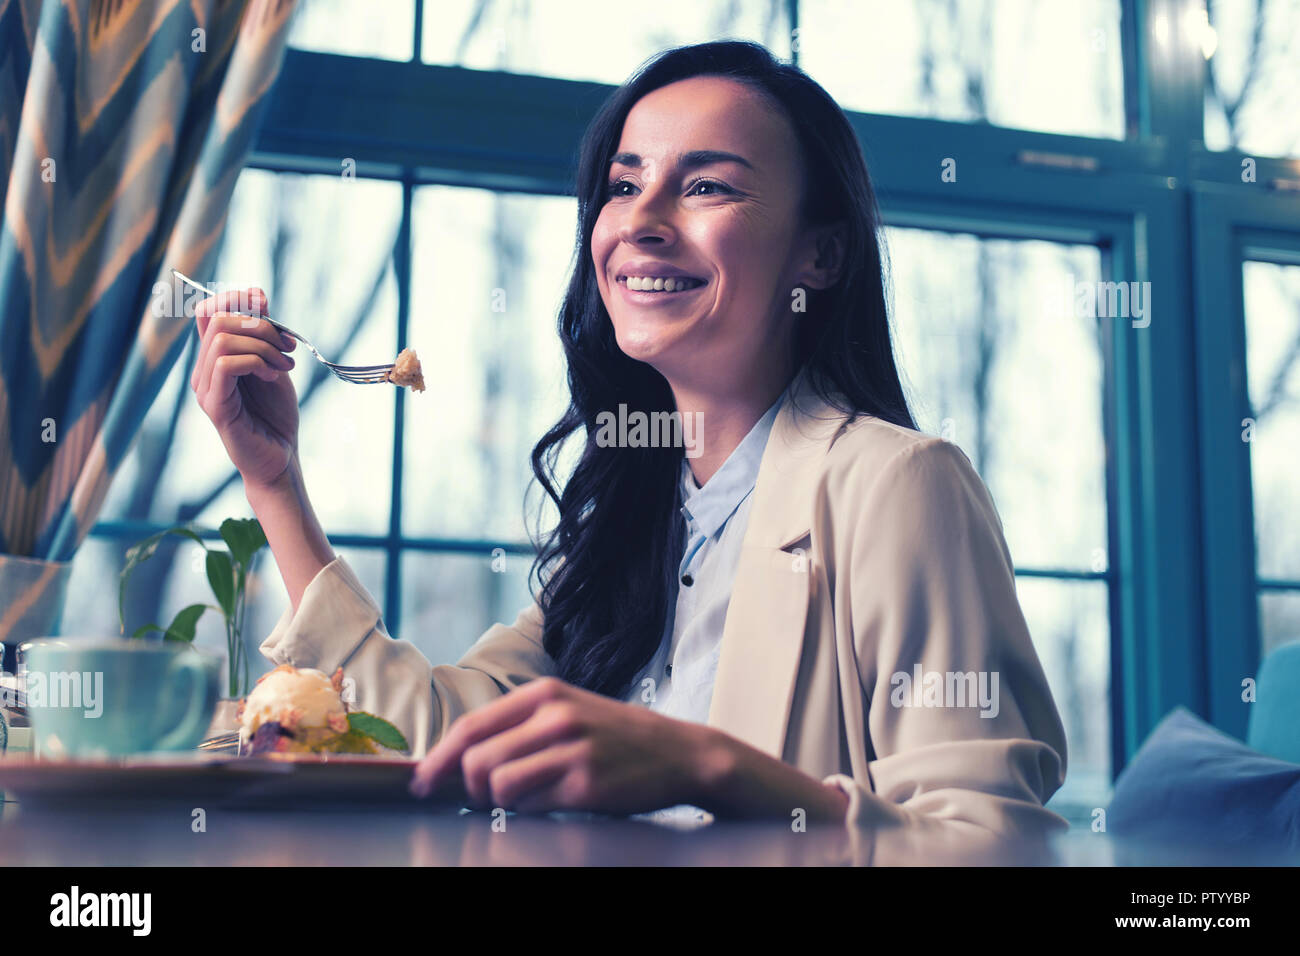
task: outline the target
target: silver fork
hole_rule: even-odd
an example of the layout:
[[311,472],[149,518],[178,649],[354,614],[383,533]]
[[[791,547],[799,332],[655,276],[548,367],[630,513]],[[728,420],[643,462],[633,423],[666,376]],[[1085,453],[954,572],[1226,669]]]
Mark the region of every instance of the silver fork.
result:
[[[326,360],[310,341],[297,332],[273,320],[268,316],[235,309],[231,314],[245,315],[254,318],[264,319],[279,331],[303,343],[311,353],[339,379],[356,384],[377,384],[389,382],[388,375],[394,367],[393,363],[383,365],[361,366],[340,365]],[[214,291],[179,272],[173,268],[172,273],[179,279],[196,290],[210,296],[217,295]]]
[[239,750],[240,731],[234,731],[221,734],[205,740],[198,744],[197,749],[201,751],[219,752],[234,751]]

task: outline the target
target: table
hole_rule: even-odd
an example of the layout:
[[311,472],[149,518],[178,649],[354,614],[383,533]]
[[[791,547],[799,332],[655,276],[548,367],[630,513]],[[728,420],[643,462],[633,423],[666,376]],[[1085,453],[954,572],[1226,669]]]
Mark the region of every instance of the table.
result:
[[796,833],[789,823],[724,821],[693,827],[581,814],[538,817],[438,809],[391,810],[205,811],[199,831],[192,807],[163,805],[137,811],[26,810],[10,801],[0,805],[0,867],[23,866],[179,865],[184,866],[442,866],[549,865],[572,866],[648,865],[652,866],[1003,865],[1127,866],[1132,865],[1297,865],[1300,859],[1269,849],[1151,846],[1077,828],[1035,844],[978,846],[921,836],[894,827],[875,831],[814,824]]

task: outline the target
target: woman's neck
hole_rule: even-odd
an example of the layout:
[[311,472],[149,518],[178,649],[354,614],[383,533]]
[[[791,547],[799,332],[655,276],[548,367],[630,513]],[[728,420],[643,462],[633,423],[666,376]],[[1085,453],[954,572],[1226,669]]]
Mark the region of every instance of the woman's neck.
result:
[[753,427],[771,406],[787,383],[780,376],[746,383],[744,387],[724,392],[692,388],[671,383],[677,409],[683,419],[684,428],[691,429],[695,449],[686,457],[697,484],[702,487],[720,468]]

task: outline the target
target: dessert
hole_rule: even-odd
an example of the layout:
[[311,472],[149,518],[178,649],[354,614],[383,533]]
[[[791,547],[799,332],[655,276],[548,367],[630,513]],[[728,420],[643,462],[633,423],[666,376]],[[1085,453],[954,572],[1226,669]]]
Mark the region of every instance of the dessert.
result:
[[251,756],[266,753],[340,753],[377,755],[387,750],[408,751],[409,746],[400,731],[386,720],[364,712],[349,712],[342,697],[343,681],[342,668],[337,669],[332,677],[312,668],[297,668],[286,663],[259,678],[254,688],[239,705],[240,735],[239,754]]
[[388,373],[388,380],[399,386],[410,387],[416,391],[424,392],[425,388],[421,366],[414,350],[410,348],[404,348],[399,354],[395,361],[393,369]]

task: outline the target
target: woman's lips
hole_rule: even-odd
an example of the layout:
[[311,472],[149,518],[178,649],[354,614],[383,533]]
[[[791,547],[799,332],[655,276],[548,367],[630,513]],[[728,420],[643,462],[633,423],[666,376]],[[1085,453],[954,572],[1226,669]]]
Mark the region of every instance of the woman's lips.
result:
[[626,280],[622,278],[615,281],[622,295],[631,302],[638,304],[656,304],[662,302],[670,302],[682,299],[707,288],[708,282],[702,280],[700,284],[688,289],[669,292],[665,291],[635,291],[628,288]]

